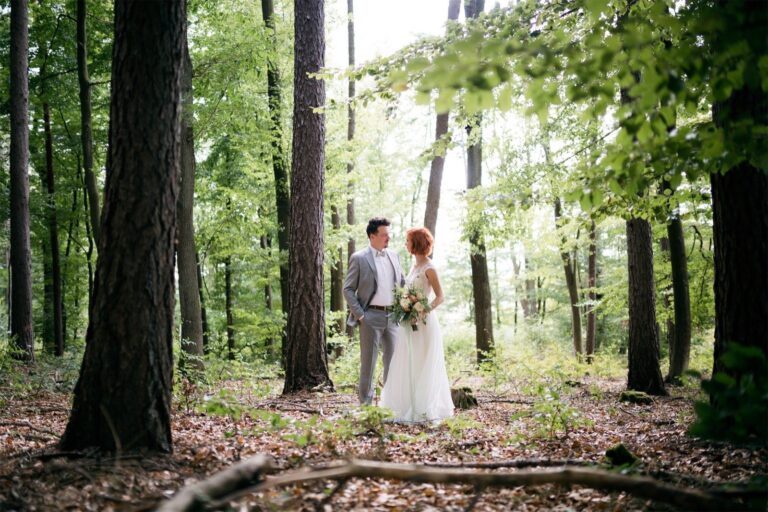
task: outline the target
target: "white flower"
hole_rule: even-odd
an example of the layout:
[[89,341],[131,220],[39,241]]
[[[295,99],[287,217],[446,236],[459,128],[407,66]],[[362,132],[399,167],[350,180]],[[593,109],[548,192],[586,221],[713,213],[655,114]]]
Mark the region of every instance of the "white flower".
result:
[[400,305],[404,311],[409,311],[410,309],[410,301],[406,298],[402,298],[400,301]]
[[414,309],[418,312],[423,312],[425,308],[421,302],[416,302],[414,305]]
[[417,300],[421,301],[422,300],[424,299],[424,296],[422,292],[417,292],[416,295]]

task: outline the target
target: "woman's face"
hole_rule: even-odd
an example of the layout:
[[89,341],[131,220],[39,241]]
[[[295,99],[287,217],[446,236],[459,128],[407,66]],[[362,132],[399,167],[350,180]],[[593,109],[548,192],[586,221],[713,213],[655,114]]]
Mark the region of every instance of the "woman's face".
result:
[[412,242],[409,236],[406,239],[406,248],[409,254],[413,254],[412,246]]

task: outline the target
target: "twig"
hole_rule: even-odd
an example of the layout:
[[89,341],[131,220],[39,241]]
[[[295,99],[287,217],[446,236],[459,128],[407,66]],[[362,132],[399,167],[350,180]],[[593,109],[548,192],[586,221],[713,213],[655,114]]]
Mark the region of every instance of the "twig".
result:
[[481,403],[508,403],[515,404],[532,405],[533,401],[529,400],[515,399],[484,399],[478,401]]
[[38,432],[47,434],[52,436],[56,438],[60,437],[60,434],[51,431],[43,428],[36,427],[27,421],[0,421],[0,426],[12,426],[25,427]]
[[465,509],[465,512],[470,512],[474,509],[478,502],[485,489],[484,487],[476,487],[474,495]]
[[318,504],[316,508],[318,510],[323,510],[325,505],[329,504],[335,495],[337,495],[346,485],[349,480],[345,478],[340,480],[334,489],[324,498]]

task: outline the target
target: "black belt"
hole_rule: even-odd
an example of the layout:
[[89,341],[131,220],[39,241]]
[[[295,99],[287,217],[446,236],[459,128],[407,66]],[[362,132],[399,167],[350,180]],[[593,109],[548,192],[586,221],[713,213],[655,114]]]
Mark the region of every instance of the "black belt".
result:
[[369,304],[368,309],[373,309],[387,312],[391,311],[391,307],[387,306],[371,305],[370,306]]

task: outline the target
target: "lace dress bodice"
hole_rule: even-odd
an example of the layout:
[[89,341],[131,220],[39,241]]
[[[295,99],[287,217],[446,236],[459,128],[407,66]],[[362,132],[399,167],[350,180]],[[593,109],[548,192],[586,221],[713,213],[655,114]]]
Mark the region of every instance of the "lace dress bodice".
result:
[[434,268],[432,262],[429,262],[421,266],[413,265],[405,281],[407,286],[412,286],[416,288],[421,289],[426,297],[431,297],[432,293],[432,288],[426,276],[426,271],[431,268]]

